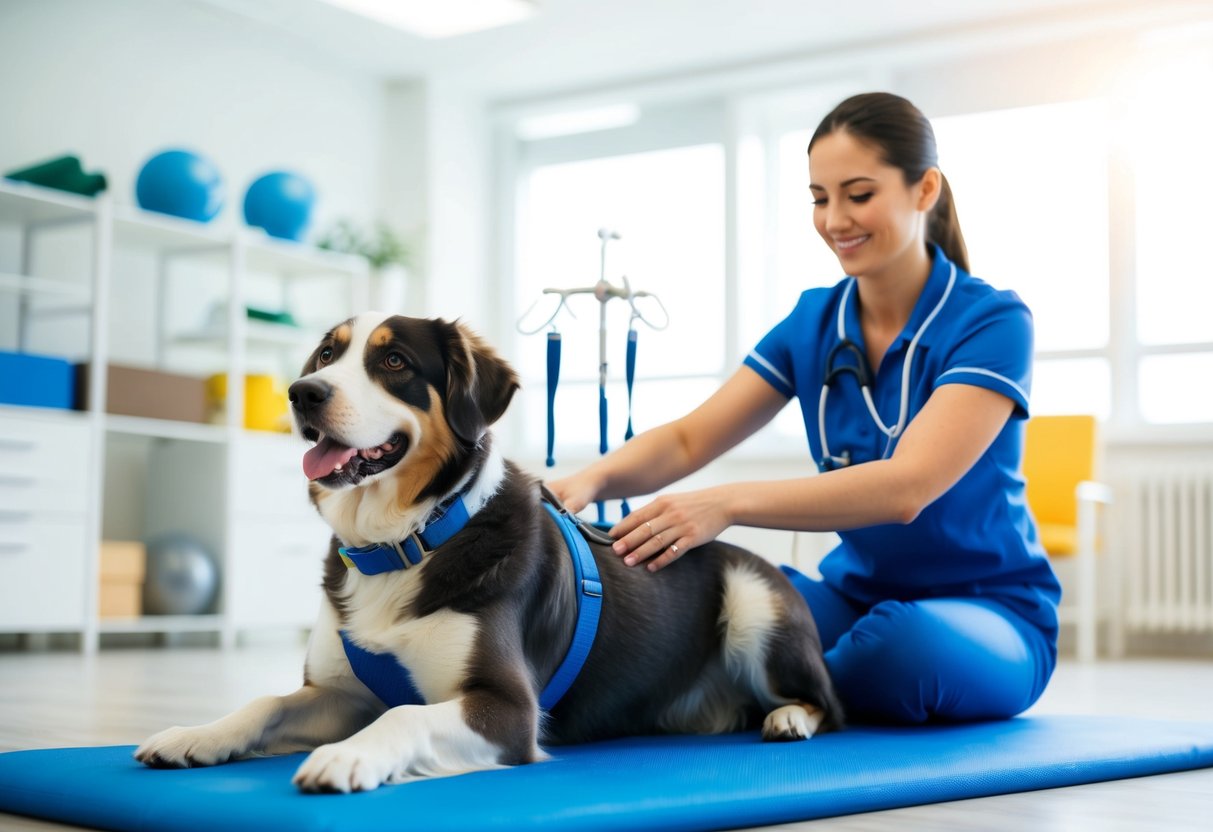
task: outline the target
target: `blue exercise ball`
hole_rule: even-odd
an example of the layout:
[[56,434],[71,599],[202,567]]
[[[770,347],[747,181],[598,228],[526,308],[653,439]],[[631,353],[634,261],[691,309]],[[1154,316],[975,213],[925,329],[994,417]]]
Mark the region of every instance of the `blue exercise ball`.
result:
[[193,615],[212,611],[219,585],[219,571],[215,559],[202,543],[188,535],[173,532],[148,542],[145,582],[143,592],[144,614]]
[[294,173],[279,171],[262,175],[250,185],[244,199],[244,213],[246,221],[250,226],[260,227],[273,237],[297,241],[302,240],[310,221],[315,199],[315,190],[308,180]]
[[214,218],[223,206],[225,194],[221,176],[216,166],[204,157],[187,150],[175,149],[158,153],[150,158],[142,167],[136,182],[136,200],[142,208],[200,222],[207,222]]

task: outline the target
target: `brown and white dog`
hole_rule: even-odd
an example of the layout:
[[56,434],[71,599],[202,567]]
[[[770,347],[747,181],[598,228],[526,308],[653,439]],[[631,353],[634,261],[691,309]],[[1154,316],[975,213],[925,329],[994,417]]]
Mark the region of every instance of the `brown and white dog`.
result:
[[[591,545],[604,590],[597,636],[575,683],[549,711],[541,710],[538,696],[570,648],[577,615],[574,569],[558,526],[541,506],[539,483],[500,457],[488,428],[503,414],[519,384],[512,369],[462,324],[368,313],[339,324],[325,336],[291,389],[294,416],[301,435],[317,443],[303,459],[313,502],[335,533],[325,565],[324,602],[308,647],[302,688],[288,695],[264,697],[206,726],[170,728],[147,739],[134,756],[151,767],[213,765],[244,757],[311,751],[293,778],[303,791],[358,791],[419,776],[452,774],[542,760],[541,746],[655,732],[718,733],[761,724],[764,740],[798,740],[841,725],[841,711],[825,668],[816,627],[802,598],[775,568],[751,553],[721,542],[708,543],[657,573],[627,568],[605,545]],[[470,516],[465,527],[412,568],[370,575],[348,568],[337,548],[403,540],[423,526],[437,507],[460,493]],[[341,640],[340,630],[363,649],[389,654],[408,669],[425,704],[388,707],[355,676]]]

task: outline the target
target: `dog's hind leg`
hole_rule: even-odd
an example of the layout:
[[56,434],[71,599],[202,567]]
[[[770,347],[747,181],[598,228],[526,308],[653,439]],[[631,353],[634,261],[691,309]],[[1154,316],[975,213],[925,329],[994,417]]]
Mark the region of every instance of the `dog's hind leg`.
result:
[[770,741],[806,739],[821,730],[831,730],[840,726],[841,712],[825,666],[815,625],[805,603],[784,578],[766,564],[751,563],[730,569],[725,576],[721,621],[724,628],[723,653],[726,668],[737,683],[768,711],[763,727],[763,739]]
[[290,695],[261,697],[227,716],[208,724],[194,727],[172,727],[156,734],[144,742],[135,752],[136,759],[151,767],[175,768],[213,765],[251,756],[273,755],[313,749],[319,745],[348,737],[373,719],[378,711],[343,691],[306,685]]
[[822,652],[819,636],[811,614],[802,597],[780,576],[776,591],[781,611],[781,623],[772,635],[765,658],[765,666],[770,688],[777,698],[788,703],[770,711],[765,719],[762,732],[765,741],[801,740],[823,731],[836,730],[842,726],[842,707],[835,693]]

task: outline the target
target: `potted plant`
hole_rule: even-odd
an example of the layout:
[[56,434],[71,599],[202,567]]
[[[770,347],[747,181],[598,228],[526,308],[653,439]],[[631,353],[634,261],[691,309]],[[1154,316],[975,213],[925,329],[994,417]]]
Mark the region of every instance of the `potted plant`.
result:
[[377,222],[368,229],[360,227],[351,220],[343,219],[336,223],[317,240],[318,248],[344,253],[360,255],[367,260],[372,270],[371,300],[374,308],[390,311],[404,311],[408,274],[412,254],[409,245],[400,234],[383,222]]

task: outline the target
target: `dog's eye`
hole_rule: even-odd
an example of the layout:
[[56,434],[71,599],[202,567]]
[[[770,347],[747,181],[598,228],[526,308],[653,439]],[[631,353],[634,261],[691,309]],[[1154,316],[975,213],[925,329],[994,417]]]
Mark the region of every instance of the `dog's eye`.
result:
[[406,361],[401,354],[394,352],[388,354],[383,360],[383,364],[388,370],[398,371],[404,369],[406,365]]
[[320,366],[329,363],[333,357],[333,349],[330,347],[326,347],[318,354],[317,362]]

